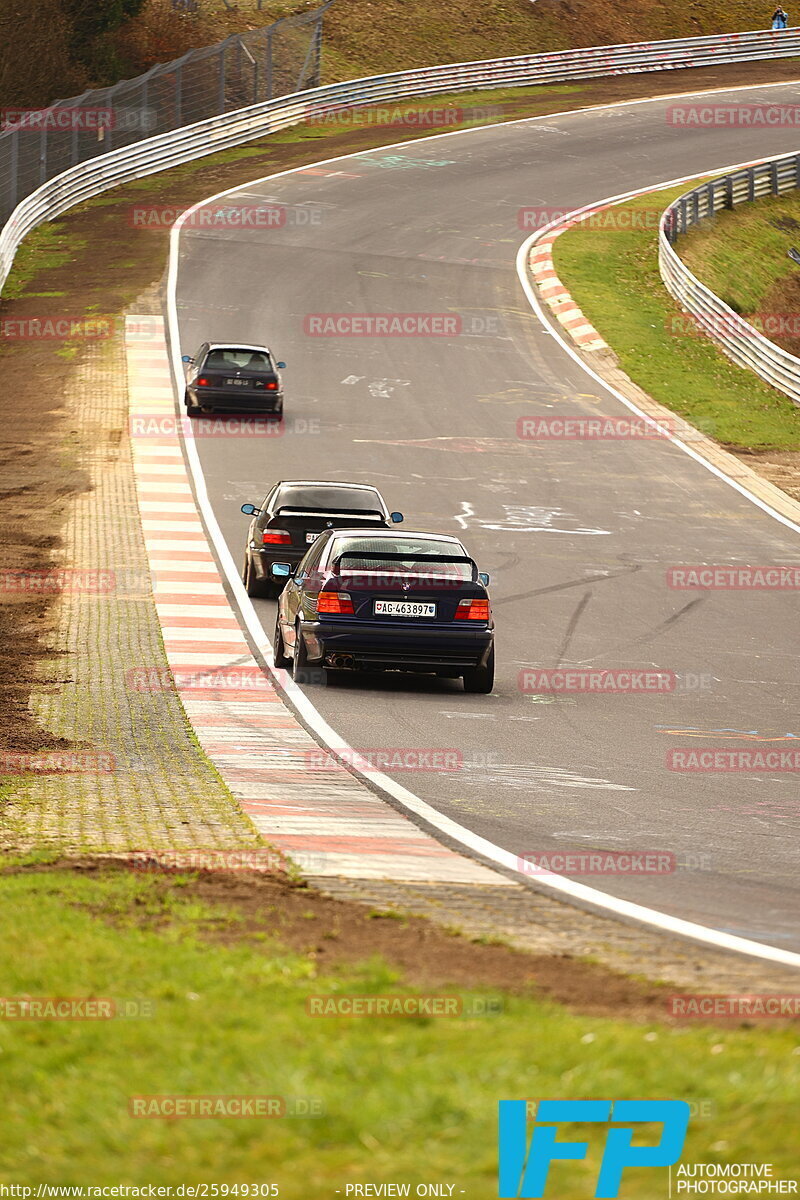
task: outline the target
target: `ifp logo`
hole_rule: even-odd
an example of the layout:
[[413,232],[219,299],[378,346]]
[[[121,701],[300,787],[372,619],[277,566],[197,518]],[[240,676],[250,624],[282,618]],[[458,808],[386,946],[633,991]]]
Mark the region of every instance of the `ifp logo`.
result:
[[[557,1141],[558,1125],[565,1123],[614,1123],[606,1134],[603,1156],[594,1196],[598,1198],[617,1198],[625,1167],[666,1167],[677,1162],[682,1152],[690,1115],[688,1102],[675,1100],[650,1101],[640,1100],[543,1100],[538,1103],[530,1147],[527,1142],[527,1103],[524,1099],[499,1101],[499,1197],[503,1200],[510,1198],[538,1198],[544,1196],[551,1162],[558,1160],[580,1160],[585,1158],[589,1142]],[[657,1123],[663,1126],[660,1139],[656,1145],[633,1146],[634,1124]]]

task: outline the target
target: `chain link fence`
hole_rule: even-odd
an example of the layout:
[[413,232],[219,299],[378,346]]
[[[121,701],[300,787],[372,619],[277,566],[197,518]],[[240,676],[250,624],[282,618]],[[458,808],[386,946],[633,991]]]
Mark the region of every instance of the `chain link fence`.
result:
[[110,151],[235,110],[319,85],[323,18],[333,0],[310,12],[287,17],[263,28],[235,35],[212,47],[190,51],[178,60],[156,66],[143,76],[106,88],[89,91],[38,110],[5,110],[2,114],[3,131],[0,135],[0,225],[6,221],[19,202],[49,180],[69,168]]

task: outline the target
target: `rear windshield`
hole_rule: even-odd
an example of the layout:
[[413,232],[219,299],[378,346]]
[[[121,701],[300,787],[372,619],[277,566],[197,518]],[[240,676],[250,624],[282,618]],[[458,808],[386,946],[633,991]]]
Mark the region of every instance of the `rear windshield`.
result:
[[359,513],[383,516],[383,511],[377,493],[370,489],[341,489],[328,486],[307,486],[287,485],[279,489],[274,502],[274,508],[296,508],[311,511],[323,510],[340,513]]
[[[339,575],[376,571],[383,575],[401,574],[445,576],[465,580],[471,580],[473,568],[462,547],[456,543],[425,539],[416,539],[412,536],[387,538],[335,538],[329,561],[333,563],[343,554],[358,554],[355,558],[348,557],[340,564]],[[457,562],[436,562],[436,556],[450,558],[464,555],[464,560]],[[381,556],[388,554],[403,554],[403,559],[399,561],[388,561]]]
[[269,357],[265,352],[246,349],[229,348],[221,349],[210,350],[204,365],[206,369],[222,369],[234,367],[241,369],[260,370],[272,371],[272,367]]

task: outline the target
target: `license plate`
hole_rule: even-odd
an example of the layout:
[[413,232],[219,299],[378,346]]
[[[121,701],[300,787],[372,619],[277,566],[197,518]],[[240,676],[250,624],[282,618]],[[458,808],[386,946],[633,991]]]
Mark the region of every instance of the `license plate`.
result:
[[436,602],[405,601],[374,600],[374,616],[394,616],[406,618],[431,618],[436,616]]
[[226,386],[237,387],[247,387],[249,384],[249,379],[235,378],[228,378],[224,381]]
[[307,544],[313,543],[319,536],[319,532],[306,532],[305,536],[305,540]]

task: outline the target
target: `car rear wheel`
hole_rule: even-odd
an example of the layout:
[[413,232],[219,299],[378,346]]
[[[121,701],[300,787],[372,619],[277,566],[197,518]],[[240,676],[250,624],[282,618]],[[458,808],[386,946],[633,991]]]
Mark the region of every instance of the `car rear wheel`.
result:
[[245,565],[243,575],[243,580],[248,596],[255,598],[265,598],[269,597],[272,585],[258,580],[254,572],[251,556],[248,554],[245,561]]
[[491,692],[494,684],[494,647],[492,647],[485,665],[463,672],[463,683],[465,692],[487,694]]
[[292,666],[292,660],[286,655],[281,626],[279,617],[277,617],[273,645],[274,662],[276,667],[286,669]]
[[184,402],[186,407],[187,415],[191,418],[197,418],[201,413],[201,408],[192,404],[188,391],[184,394]]
[[300,631],[300,626],[298,622],[295,628],[295,635],[294,654],[292,664],[292,674],[294,682],[303,683],[308,682],[308,668],[307,647]]

